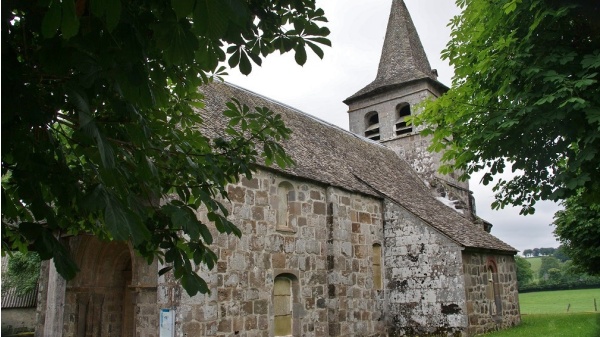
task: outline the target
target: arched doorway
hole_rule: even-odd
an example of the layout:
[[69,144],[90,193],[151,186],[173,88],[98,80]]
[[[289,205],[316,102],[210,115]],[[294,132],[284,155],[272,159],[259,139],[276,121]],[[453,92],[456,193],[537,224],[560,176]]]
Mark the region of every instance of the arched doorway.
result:
[[80,271],[75,278],[67,283],[65,297],[65,329],[73,331],[73,335],[79,337],[99,337],[103,336],[134,337],[134,295],[131,290],[132,276],[132,262],[130,249],[126,243],[120,242],[103,242],[92,236],[83,236],[72,239],[71,245],[74,257],[77,261]]

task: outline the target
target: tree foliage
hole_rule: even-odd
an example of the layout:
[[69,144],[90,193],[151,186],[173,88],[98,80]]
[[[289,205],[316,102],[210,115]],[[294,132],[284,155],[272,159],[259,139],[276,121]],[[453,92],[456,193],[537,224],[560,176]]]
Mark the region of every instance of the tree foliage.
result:
[[294,52],[297,64],[305,64],[307,47],[320,57],[324,54],[318,45],[330,45],[323,11],[315,6],[314,0],[129,0],[41,0],[35,1],[13,0],[2,4],[2,251],[36,251],[43,260],[52,258],[59,273],[70,280],[78,269],[59,239],[65,235],[91,233],[104,240],[130,240],[135,250],[149,261],[156,257],[168,264],[189,294],[208,291],[206,284],[195,272],[197,264],[203,263],[212,269],[217,257],[209,247],[213,240],[208,224],[199,221],[193,212],[202,206],[219,232],[240,235],[239,229],[227,219],[227,209],[218,201],[226,198],[226,184],[236,182],[242,175],[250,178],[255,164],[275,162],[284,168],[292,162],[278,143],[290,134],[279,116],[264,108],[251,109],[234,101],[222,109],[231,122],[226,130],[227,138],[209,139],[197,128],[203,121],[195,110],[204,106],[197,88],[225,72],[225,63],[246,74],[272,52]]
[[549,270],[554,269],[556,269],[560,271],[561,265],[559,260],[553,257],[549,257],[547,256],[541,258],[541,264],[539,272],[539,277],[540,279],[548,277],[549,273]]
[[499,179],[495,184],[496,199],[492,207],[501,208],[510,204],[522,207],[521,214],[533,214],[537,200],[562,200],[583,188],[586,200],[600,200],[600,74],[600,23],[596,18],[600,11],[598,1],[518,0],[476,1],[456,0],[463,13],[451,20],[452,36],[442,56],[454,66],[455,72],[451,90],[437,100],[428,102],[423,113],[416,117],[415,124],[425,124],[433,137],[432,150],[444,151],[442,172],[461,171],[465,180],[473,172],[484,171],[483,184],[490,184],[496,175],[510,169],[515,176],[509,180]]
[[516,274],[519,287],[527,284],[531,282],[533,278],[533,270],[531,269],[531,265],[526,259],[519,256],[515,256],[515,260],[517,269]]
[[595,203],[590,205],[581,201],[582,195],[577,195],[567,199],[563,202],[564,210],[559,211],[555,214],[554,221],[555,228],[554,232],[561,243],[561,249],[566,255],[572,259],[573,263],[591,275],[600,275],[600,203]]
[[553,254],[553,256],[562,262],[565,262],[571,259],[569,255],[567,254],[563,245],[562,245],[558,247]]
[[6,269],[2,274],[2,290],[4,291],[15,287],[17,295],[23,296],[35,290],[39,279],[41,262],[38,254],[34,252],[20,253],[22,252],[16,252],[8,258]]

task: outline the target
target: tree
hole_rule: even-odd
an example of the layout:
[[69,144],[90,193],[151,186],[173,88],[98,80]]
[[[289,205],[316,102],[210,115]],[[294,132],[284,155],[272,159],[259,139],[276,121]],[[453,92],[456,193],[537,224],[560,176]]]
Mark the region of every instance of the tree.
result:
[[556,249],[551,247],[549,248],[540,248],[540,255],[547,256],[549,256],[553,254],[555,250]]
[[548,273],[550,269],[556,269],[560,271],[561,266],[559,260],[553,257],[542,257],[541,260],[541,264],[539,272],[539,279],[546,278]]
[[24,253],[16,252],[8,258],[6,271],[2,273],[2,290],[4,291],[15,287],[17,295],[23,296],[35,290],[36,289],[40,271],[40,266],[41,262],[38,254],[34,252],[30,252]]
[[531,249],[527,249],[523,251],[523,255],[526,257],[528,257],[532,256],[533,252]]
[[555,283],[559,283],[561,282],[563,278],[562,276],[561,269],[557,268],[552,268],[548,269],[545,275],[547,276],[548,281]]
[[530,283],[533,278],[533,272],[531,268],[531,264],[525,259],[519,256],[515,256],[515,260],[517,269],[517,279],[519,287]]
[[540,249],[538,248],[534,248],[532,251],[532,253],[534,257],[538,257],[540,254]]
[[441,172],[463,171],[462,179],[467,179],[473,172],[484,171],[482,182],[486,185],[493,181],[495,175],[509,170],[515,175],[508,180],[500,179],[495,184],[496,199],[492,206],[499,209],[507,205],[521,206],[521,214],[533,214],[537,200],[563,200],[583,189],[584,200],[600,200],[600,74],[600,23],[596,18],[600,10],[600,4],[592,0],[531,0],[474,1],[456,0],[463,12],[451,21],[452,32],[451,39],[442,55],[456,69],[451,90],[438,99],[427,103],[424,110],[414,121],[418,125],[425,125],[428,133],[433,135],[430,150],[444,151]]
[[555,214],[554,221],[555,228],[554,232],[561,243],[560,249],[565,254],[572,259],[573,263],[581,269],[591,275],[600,275],[600,203],[595,203],[591,205],[586,205],[581,201],[582,195],[577,195],[567,199],[563,202],[564,210],[559,211]]
[[570,257],[566,254],[565,249],[562,245],[558,247],[553,254],[553,256],[562,262],[567,262],[565,261],[570,260]]
[[239,229],[227,219],[227,210],[219,200],[227,199],[226,184],[237,182],[240,176],[251,178],[255,165],[276,163],[283,168],[293,163],[278,143],[290,134],[279,116],[264,108],[251,109],[234,100],[223,107],[224,113],[231,120],[223,138],[211,139],[205,136],[199,127],[203,121],[195,109],[204,106],[198,87],[225,73],[224,62],[246,74],[272,52],[294,52],[296,62],[301,65],[307,61],[307,47],[320,57],[324,54],[318,45],[329,45],[327,28],[320,26],[326,19],[313,0],[183,0],[179,1],[161,0],[46,0],[32,1],[12,0],[2,5],[2,251],[36,251],[43,260],[52,258],[59,273],[67,279],[74,277],[77,268],[60,239],[65,235],[91,233],[104,240],[130,240],[135,250],[149,261],[157,258],[168,265],[160,274],[171,269],[190,295],[208,291],[207,285],[193,270],[202,262],[212,269],[218,256],[208,247],[213,241],[208,225],[197,220],[194,211],[202,206],[218,232],[239,235]]

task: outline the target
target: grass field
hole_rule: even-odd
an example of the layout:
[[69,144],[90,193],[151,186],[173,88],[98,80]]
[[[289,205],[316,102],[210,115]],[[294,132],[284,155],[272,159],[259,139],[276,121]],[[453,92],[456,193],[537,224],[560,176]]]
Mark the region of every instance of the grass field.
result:
[[[596,299],[597,305],[600,311],[600,289],[583,289],[579,290],[572,290],[537,292],[520,294],[519,298],[522,317],[522,323],[518,326],[510,329],[482,335],[492,337],[533,337],[537,336],[550,337],[600,337],[600,312],[594,312],[594,298]],[[569,305],[569,313],[566,312]]]
[[568,314],[523,315],[521,325],[507,330],[481,335],[492,337],[534,337],[538,336],[549,337],[596,337],[600,336],[600,314],[596,313],[572,313]]
[[531,264],[531,268],[533,272],[533,279],[534,281],[538,280],[539,276],[539,271],[541,268],[541,257],[532,257],[530,258],[526,258],[527,261]]
[[600,289],[582,289],[578,290],[567,290],[557,291],[535,292],[520,294],[519,299],[522,314],[539,314],[562,313],[567,313],[567,307],[569,307],[569,313],[586,312],[594,312],[594,299],[596,299],[598,310],[600,310]]

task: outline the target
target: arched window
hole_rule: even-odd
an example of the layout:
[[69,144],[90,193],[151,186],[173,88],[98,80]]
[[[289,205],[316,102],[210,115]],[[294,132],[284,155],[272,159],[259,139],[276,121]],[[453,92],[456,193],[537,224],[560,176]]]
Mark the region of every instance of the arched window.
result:
[[375,290],[382,290],[382,283],[383,279],[382,274],[382,267],[381,244],[374,244],[372,248],[372,254],[373,276],[373,285]]
[[278,199],[277,216],[277,228],[280,229],[287,230],[292,229],[292,225],[290,219],[290,214],[289,210],[290,202],[294,200],[295,193],[292,185],[288,182],[281,182],[278,187],[277,195]]
[[373,140],[380,140],[380,135],[379,120],[378,113],[375,111],[371,111],[365,115],[365,137],[366,137]]
[[407,124],[407,117],[411,115],[411,109],[409,103],[401,103],[396,106],[396,115],[395,132],[397,136],[405,134],[408,134],[412,132],[412,126]]
[[293,336],[293,298],[292,281],[289,277],[285,276],[277,276],[274,281],[273,297],[274,319],[274,336]]
[[502,314],[502,306],[500,294],[500,290],[498,280],[497,267],[493,261],[489,261],[487,268],[487,294],[490,301],[490,305],[489,310],[491,315],[497,316]]

